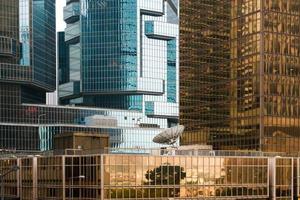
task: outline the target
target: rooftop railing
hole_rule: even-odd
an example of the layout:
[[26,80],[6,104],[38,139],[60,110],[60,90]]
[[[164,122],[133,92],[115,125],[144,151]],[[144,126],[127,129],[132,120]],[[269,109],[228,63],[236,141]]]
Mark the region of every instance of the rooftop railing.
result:
[[300,153],[296,153],[292,154],[279,152],[271,152],[251,151],[247,151],[243,150],[239,151],[230,151],[226,150],[226,151],[203,149],[186,149],[182,150],[177,148],[173,148],[169,147],[170,148],[155,148],[151,149],[147,148],[116,148],[94,149],[89,150],[79,149],[70,149],[54,150],[42,152],[38,151],[20,151],[9,149],[0,149],[0,158],[7,158],[30,157],[58,156],[64,155],[71,156],[81,156],[103,154],[129,154],[140,155],[163,156],[209,156],[214,157],[212,156],[221,157],[300,157]]

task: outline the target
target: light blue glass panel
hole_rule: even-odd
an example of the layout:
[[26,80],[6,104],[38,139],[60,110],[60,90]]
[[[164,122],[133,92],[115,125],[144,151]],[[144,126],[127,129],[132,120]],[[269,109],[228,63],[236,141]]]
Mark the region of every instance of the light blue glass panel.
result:
[[171,103],[176,103],[176,91],[177,87],[176,82],[176,41],[175,39],[167,42],[167,83],[167,101]]
[[55,133],[56,131],[57,133],[56,127],[40,126],[39,129],[39,141],[40,151],[47,151],[51,149],[52,149],[53,145],[53,137]]
[[154,113],[154,102],[145,102],[145,114],[148,115],[153,115]]
[[146,36],[148,34],[154,34],[154,22],[152,21],[146,21],[145,24],[145,32]]
[[29,0],[20,0],[19,3],[19,19],[20,17],[19,23],[20,35],[21,51],[21,55],[20,64],[26,66],[30,66],[30,14],[30,7]]

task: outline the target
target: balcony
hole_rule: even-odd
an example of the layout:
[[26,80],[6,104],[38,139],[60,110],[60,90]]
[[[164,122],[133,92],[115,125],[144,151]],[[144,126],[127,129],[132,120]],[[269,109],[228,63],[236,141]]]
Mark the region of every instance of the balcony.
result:
[[159,102],[150,101],[146,101],[145,104],[145,112],[147,116],[159,118],[178,118],[179,116],[179,114],[178,103]]
[[4,81],[23,82],[31,82],[32,80],[32,67],[30,66],[23,66],[15,64],[1,63],[0,64],[0,81]]
[[64,21],[67,23],[73,23],[79,20],[80,12],[80,6],[79,2],[73,2],[69,4],[65,7],[64,8]]
[[74,81],[76,82],[70,82],[60,85],[59,86],[59,98],[68,98],[78,96],[76,95],[80,94],[80,82],[78,81]]
[[66,3],[67,5],[73,2],[79,2],[79,0],[67,0]]
[[144,13],[150,15],[156,16],[160,16],[163,15],[164,11],[164,1],[162,0],[141,0],[140,3],[140,8],[143,14]]
[[16,56],[17,52],[17,43],[15,39],[10,38],[6,37],[1,37],[0,35],[0,56]]
[[143,92],[145,94],[153,94],[162,95],[164,92],[164,80],[160,79],[156,79],[152,78],[140,77],[142,78],[138,78],[138,90]]
[[72,24],[68,24],[66,29],[65,30],[65,42],[69,44],[74,44],[79,43],[80,35],[80,25],[79,21],[77,22]]
[[178,37],[178,32],[179,28],[177,24],[173,24],[169,23],[154,21],[145,21],[145,35],[150,38],[154,39],[171,40],[177,37]]

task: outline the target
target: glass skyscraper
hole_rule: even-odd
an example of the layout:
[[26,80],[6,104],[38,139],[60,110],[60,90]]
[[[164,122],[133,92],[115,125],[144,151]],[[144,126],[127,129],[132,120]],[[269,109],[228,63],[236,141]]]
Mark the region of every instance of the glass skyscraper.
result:
[[230,51],[229,47],[230,45],[230,1],[222,0],[213,0],[209,1],[203,0],[181,0],[180,19],[180,123],[185,126],[185,132],[182,137],[181,144],[205,144],[213,138],[212,133],[226,134],[229,129],[229,116],[230,106],[228,101],[229,95]]
[[1,148],[26,149],[31,149],[24,146],[34,146],[33,142],[36,138],[33,134],[33,129],[29,129],[29,124],[23,124],[22,128],[18,127],[15,123],[19,123],[21,118],[29,117],[28,113],[22,114],[24,108],[20,104],[27,103],[45,103],[46,92],[54,90],[56,86],[55,25],[55,1],[51,0],[12,0],[14,1],[1,0],[0,3],[0,93],[0,128]]
[[10,92],[15,94],[14,100],[20,103],[44,103],[46,92],[55,90],[56,84],[55,35],[55,3],[51,0],[32,1],[31,0],[7,1],[1,0],[1,30],[0,35],[1,39],[0,66],[1,72],[0,76],[1,88],[1,98],[9,98],[13,96]]
[[204,1],[182,0],[181,5],[181,42],[182,56],[181,91],[182,95],[181,102],[181,123],[186,125],[188,132],[182,136],[182,144],[208,143],[213,145],[215,149],[251,149],[267,151],[296,152],[300,151],[300,142],[299,133],[300,129],[299,88],[299,70],[300,8],[300,2],[296,0],[258,0]]
[[60,101],[64,104],[131,110],[137,111],[145,115],[139,120],[141,124],[163,128],[171,127],[178,122],[179,82],[179,43],[178,39],[179,29],[179,1],[175,0],[166,1],[162,0],[119,0],[115,1],[83,0],[68,1],[64,11],[64,18],[67,24],[65,32],[65,41],[69,51],[69,70],[59,76],[69,81],[60,85],[59,90]]
[[[55,1],[49,0],[30,0],[8,1],[1,0],[0,13],[1,26],[0,39],[0,135],[0,149],[26,151],[44,151],[51,150],[53,146],[52,139],[55,134],[76,132],[106,134],[110,135],[110,146],[119,148],[154,147],[160,146],[152,142],[153,137],[166,128],[177,123],[178,119],[178,1],[154,1],[150,3],[146,1],[68,1],[65,10],[65,19],[68,25],[65,33],[58,33],[58,41],[59,49],[58,54],[61,103],[79,106],[54,106],[44,105],[46,93],[53,90],[56,84],[55,74]],[[154,53],[160,57],[153,57]],[[95,106],[89,108],[81,106]],[[136,5],[136,11],[132,6]],[[95,108],[101,106],[105,108]]]

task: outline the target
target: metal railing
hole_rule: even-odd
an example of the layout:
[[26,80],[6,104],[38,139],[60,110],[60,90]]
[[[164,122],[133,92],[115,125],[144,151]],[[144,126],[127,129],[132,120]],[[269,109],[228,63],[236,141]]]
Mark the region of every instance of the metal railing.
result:
[[143,155],[166,156],[203,156],[238,157],[300,157],[300,153],[267,152],[257,151],[235,150],[229,150],[221,151],[223,150],[199,149],[186,149],[182,150],[177,148],[170,147],[166,148],[115,148],[93,149],[86,150],[84,149],[60,149],[48,151],[23,151],[11,149],[0,149],[0,158],[11,158],[34,157],[39,157],[59,155],[76,155],[81,156],[85,155],[108,154],[139,154]]
[[32,81],[32,67],[28,66],[23,66],[15,64],[0,63],[0,80],[2,79],[6,81],[16,81],[25,82]]

